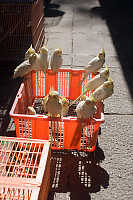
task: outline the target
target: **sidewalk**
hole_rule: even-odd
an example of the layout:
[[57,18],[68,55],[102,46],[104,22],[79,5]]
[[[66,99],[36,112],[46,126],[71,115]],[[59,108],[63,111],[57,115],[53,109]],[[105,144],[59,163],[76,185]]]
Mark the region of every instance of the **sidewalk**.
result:
[[[51,169],[51,186],[48,200],[117,200],[133,200],[133,194],[132,188],[133,184],[133,180],[132,176],[133,166],[132,162],[133,158],[133,130],[133,83],[132,79],[133,75],[132,65],[133,29],[133,16],[132,12],[128,10],[128,0],[125,3],[121,8],[119,3],[117,8],[115,7],[109,8],[101,7],[100,2],[104,4],[107,0],[76,0],[52,0],[49,6],[45,12],[45,35],[48,40],[48,47],[51,52],[57,47],[63,48],[63,67],[82,67],[87,64],[90,59],[97,55],[100,49],[104,47],[106,54],[106,64],[108,64],[110,71],[110,75],[114,81],[115,86],[113,95],[105,101],[105,121],[101,128],[101,134],[99,137],[99,147],[95,154],[95,159],[99,165],[92,163],[93,155],[74,151],[70,152],[52,152]],[[21,82],[19,79],[15,80],[10,79],[11,69],[8,68],[6,73],[10,76],[2,75],[0,82],[1,95],[0,98],[0,135],[15,136],[15,130],[12,121],[10,121],[9,112],[16,94]],[[8,128],[6,127],[9,123]]]
[[[84,177],[81,177],[81,173],[77,178],[77,173],[80,173],[80,169],[77,169],[77,162],[83,162],[66,156],[62,160],[61,157],[55,157],[58,161],[59,168],[61,163],[61,159],[64,164],[60,173],[58,169],[55,175],[49,199],[55,199],[60,200],[64,199],[78,200],[76,199],[93,200],[99,200],[126,199],[131,200],[133,197],[133,193],[131,187],[133,185],[132,174],[132,169],[133,147],[132,143],[133,139],[132,133],[133,127],[133,91],[132,76],[133,72],[130,67],[132,66],[131,57],[128,50],[133,41],[133,36],[130,35],[133,31],[128,25],[131,21],[131,17],[127,10],[128,6],[126,4],[126,9],[116,8],[108,9],[102,8],[98,0],[86,0],[82,1],[78,0],[74,1],[68,0],[55,0],[51,2],[49,9],[46,13],[46,37],[48,40],[48,47],[51,51],[57,47],[61,47],[63,51],[63,66],[78,67],[87,65],[88,61],[96,55],[102,47],[106,52],[106,64],[108,64],[110,71],[110,75],[114,81],[115,88],[113,96],[105,100],[105,122],[102,126],[101,132],[101,136],[99,136],[99,143],[105,157],[99,168],[95,166],[92,173],[91,165],[87,165],[87,170],[85,165],[80,166],[84,168],[83,172]],[[88,185],[89,177],[91,177],[91,181],[90,188]],[[59,179],[57,183],[54,182],[57,177]],[[130,37],[130,42],[128,41],[128,37]]]

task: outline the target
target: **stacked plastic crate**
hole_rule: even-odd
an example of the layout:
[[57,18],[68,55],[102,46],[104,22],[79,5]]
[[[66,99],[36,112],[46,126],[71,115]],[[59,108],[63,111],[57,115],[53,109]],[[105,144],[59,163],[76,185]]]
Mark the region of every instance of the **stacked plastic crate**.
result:
[[0,199],[3,200],[17,200],[15,199],[22,200],[46,200],[48,195],[50,180],[50,146],[48,141],[35,140],[27,139],[23,139],[4,137],[0,137]]
[[43,0],[5,0],[0,0],[0,19],[1,23],[0,30],[0,41],[1,55],[0,60],[3,61],[19,61],[24,58],[25,51],[28,49],[31,44],[32,43],[35,49],[38,50],[41,45],[43,44],[45,35],[44,32],[44,19],[43,4]]

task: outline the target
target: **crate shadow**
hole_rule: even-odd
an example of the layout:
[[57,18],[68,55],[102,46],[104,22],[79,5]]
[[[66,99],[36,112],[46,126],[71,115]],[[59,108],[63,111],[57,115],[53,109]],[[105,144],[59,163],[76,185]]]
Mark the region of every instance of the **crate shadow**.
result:
[[[103,188],[107,188],[109,184],[109,174],[101,167],[97,164],[100,162],[105,158],[104,153],[100,147],[94,152],[96,153],[88,153],[81,151],[52,151],[51,166],[51,185],[48,200],[52,200],[56,199],[56,193],[70,193],[70,199],[73,200],[77,200],[82,198],[85,200],[91,199],[90,193],[95,193],[100,191],[102,185]],[[97,159],[101,153],[101,160]]]

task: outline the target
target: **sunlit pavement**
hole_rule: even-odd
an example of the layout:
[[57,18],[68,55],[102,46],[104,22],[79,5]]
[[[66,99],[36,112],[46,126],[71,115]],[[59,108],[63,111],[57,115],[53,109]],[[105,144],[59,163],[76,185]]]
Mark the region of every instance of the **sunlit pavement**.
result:
[[[114,199],[125,200],[125,199],[132,200],[133,196],[132,185],[133,187],[133,180],[132,176],[133,166],[132,162],[133,158],[133,136],[132,132],[133,128],[133,84],[132,77],[133,73],[132,66],[133,28],[133,15],[127,1],[121,6],[118,0],[116,5],[113,0],[112,6],[105,4],[106,0],[79,0],[56,0],[51,2],[45,11],[45,36],[48,41],[47,45],[51,53],[57,46],[63,49],[63,67],[81,67],[87,65],[88,61],[96,55],[102,47],[106,53],[106,63],[109,67],[111,77],[114,81],[114,94],[104,102],[105,106],[105,121],[101,128],[101,134],[99,137],[99,147],[94,155],[76,152],[52,152],[51,171],[51,186],[48,200],[54,199],[59,200],[82,200],[110,200]],[[0,112],[0,125],[1,135],[15,135],[15,130],[13,124],[8,114],[13,102],[15,96],[21,82],[21,80],[12,80],[10,77],[12,73],[8,68],[8,80],[6,75],[2,75],[1,83]]]

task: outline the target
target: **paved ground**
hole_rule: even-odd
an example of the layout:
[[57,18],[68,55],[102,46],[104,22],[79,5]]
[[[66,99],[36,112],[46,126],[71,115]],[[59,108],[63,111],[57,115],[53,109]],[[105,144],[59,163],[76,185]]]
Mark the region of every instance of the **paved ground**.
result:
[[60,200],[64,199],[78,200],[82,199],[87,200],[108,200],[117,199],[122,200],[126,199],[130,200],[133,199],[133,193],[132,189],[133,185],[133,161],[133,136],[132,132],[133,128],[133,83],[132,78],[133,72],[132,55],[131,50],[133,42],[132,14],[128,6],[128,2],[120,6],[119,2],[117,0],[117,5],[112,1],[115,4],[110,4],[108,9],[104,7],[106,1],[102,1],[103,8],[98,0],[62,0],[55,0],[51,2],[49,9],[46,10],[46,37],[48,40],[48,48],[52,50],[57,47],[61,47],[63,50],[64,61],[63,65],[68,66],[85,66],[91,58],[96,55],[101,48],[104,47],[106,52],[106,62],[109,66],[112,79],[114,80],[115,88],[113,96],[109,98],[105,101],[105,122],[102,126],[101,133],[102,133],[99,137],[99,143],[100,147],[96,153],[96,159],[98,163],[101,160],[100,166],[89,164],[89,159],[86,155],[82,156],[75,156],[71,153],[53,154],[52,171],[52,185],[49,200],[54,199]]
[[[48,47],[51,51],[57,47],[63,48],[64,66],[75,66],[77,67],[86,65],[91,58],[97,54],[100,49],[104,47],[106,52],[106,62],[109,66],[112,79],[114,80],[115,88],[113,96],[109,98],[105,101],[105,122],[101,128],[101,134],[99,137],[99,147],[96,152],[95,157],[95,161],[100,164],[99,166],[92,162],[94,155],[76,152],[52,152],[51,177],[51,187],[48,200],[82,200],[110,200],[114,199],[125,200],[125,199],[132,200],[133,198],[133,148],[133,84],[132,78],[133,74],[132,54],[133,40],[133,15],[130,9],[131,5],[128,0],[122,5],[118,3],[123,2],[119,0],[116,1],[112,0],[113,4],[107,5],[106,0],[78,0],[53,0],[45,12],[46,19],[45,23],[46,29],[46,37],[48,40]],[[0,87],[1,92],[0,101],[0,135],[15,135],[14,128],[10,122],[9,111],[20,84],[22,80],[12,80],[10,77],[12,73],[10,68],[7,73],[2,73],[2,77]]]

